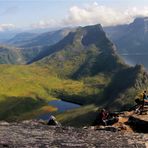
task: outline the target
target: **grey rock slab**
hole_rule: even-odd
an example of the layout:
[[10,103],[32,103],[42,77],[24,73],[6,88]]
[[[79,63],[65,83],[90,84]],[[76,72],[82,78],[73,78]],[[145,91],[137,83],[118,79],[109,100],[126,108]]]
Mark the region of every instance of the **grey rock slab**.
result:
[[0,121],[0,148],[7,147],[22,148],[20,147],[32,148],[30,147],[37,148],[90,148],[124,148],[122,147],[129,148],[146,148],[147,135],[145,134],[128,133],[124,133],[119,131],[108,131],[102,130],[84,129],[69,127],[63,127],[49,126],[41,124],[36,121],[25,121],[21,123],[15,123],[3,124],[2,125]]

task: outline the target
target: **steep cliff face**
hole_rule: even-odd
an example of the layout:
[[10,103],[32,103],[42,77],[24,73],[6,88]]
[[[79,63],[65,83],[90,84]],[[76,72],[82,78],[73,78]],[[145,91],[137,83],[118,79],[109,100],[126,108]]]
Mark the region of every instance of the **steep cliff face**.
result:
[[82,147],[88,148],[92,147],[94,148],[98,147],[102,148],[107,147],[124,147],[135,148],[133,147],[140,148],[146,148],[146,147],[148,135],[141,134],[123,133],[119,132],[103,131],[97,130],[95,131],[91,129],[78,129],[70,127],[57,127],[49,126],[41,124],[36,121],[25,121],[21,123],[12,123],[0,122],[0,147],[43,147],[47,147],[68,148],[73,147],[84,148]]

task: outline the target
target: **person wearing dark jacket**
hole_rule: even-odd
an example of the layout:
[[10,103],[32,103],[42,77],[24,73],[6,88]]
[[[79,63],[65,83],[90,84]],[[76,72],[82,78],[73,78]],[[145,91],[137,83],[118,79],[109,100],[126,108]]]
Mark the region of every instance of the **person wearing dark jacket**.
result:
[[100,125],[104,125],[105,126],[114,124],[115,123],[119,121],[117,120],[119,120],[117,115],[113,113],[111,113],[104,109],[102,109],[99,114],[98,119],[98,124]]

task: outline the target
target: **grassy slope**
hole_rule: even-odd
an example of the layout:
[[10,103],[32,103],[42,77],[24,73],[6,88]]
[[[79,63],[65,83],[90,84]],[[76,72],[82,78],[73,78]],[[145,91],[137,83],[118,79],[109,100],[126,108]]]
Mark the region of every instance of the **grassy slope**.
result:
[[97,112],[96,112],[98,108],[94,105],[87,105],[85,106],[84,106],[80,108],[68,111],[60,114],[56,116],[57,120],[61,122],[62,125],[70,126],[81,127],[89,125],[93,125],[95,120],[97,116]]
[[[16,119],[23,118],[19,116],[23,116],[25,118],[29,117],[34,116],[39,113],[44,111],[45,112],[50,110],[56,110],[52,108],[46,106],[48,101],[56,99],[61,98],[61,94],[65,95],[67,100],[79,103],[79,97],[81,101],[81,105],[92,101],[88,101],[91,99],[95,99],[97,98],[93,98],[94,94],[98,94],[99,93],[98,89],[95,88],[97,87],[92,87],[92,85],[88,85],[86,81],[85,82],[81,81],[76,81],[63,79],[59,79],[54,72],[49,69],[49,68],[32,65],[24,66],[26,65],[0,65],[0,84],[1,82],[0,89],[0,107],[1,105],[0,114],[0,119]],[[34,112],[36,109],[36,113]],[[92,97],[87,97],[90,96]],[[42,107],[45,106],[47,107]]]
[[[73,126],[80,127],[88,125],[92,125],[95,120],[97,115],[96,111],[97,107],[106,106],[109,110],[114,111],[122,111],[131,108],[135,103],[135,99],[138,98],[142,98],[141,94],[144,90],[148,90],[148,75],[145,71],[143,66],[138,65],[134,67],[127,67],[123,69],[122,69],[115,74],[106,86],[105,89],[102,89],[102,93],[100,93],[100,99],[96,99],[96,105],[88,105],[81,108],[70,111],[57,115],[57,118],[62,124],[67,125]],[[92,84],[90,83],[96,84],[92,81],[91,77],[89,82],[89,78],[85,78],[87,79],[82,81]],[[102,82],[101,81],[99,82],[94,81],[98,84]]]
[[140,98],[139,97],[138,95],[143,92],[143,91],[148,89],[148,75],[145,71],[143,66],[139,65],[138,65],[134,67],[128,67],[117,72],[112,79],[109,84],[105,89],[103,94],[104,94],[102,102],[103,102],[107,105],[105,106],[110,106],[111,109],[118,110],[122,110],[129,109],[132,105],[133,107],[136,98]]
[[[46,57],[36,63],[40,65],[47,65],[47,67],[53,67],[58,75],[62,77],[66,77],[78,80],[86,84],[84,85],[90,88],[94,88],[93,90],[94,92],[89,94],[85,93],[88,89],[83,92],[82,95],[77,96],[65,91],[55,91],[55,95],[59,98],[67,100],[71,100],[77,103],[82,103],[89,104],[94,103],[100,106],[104,105],[108,106],[113,109],[117,110],[123,108],[121,107],[133,105],[135,97],[138,92],[142,91],[142,87],[138,88],[133,86],[137,83],[134,81],[142,81],[143,75],[139,79],[136,75],[141,73],[141,71],[133,70],[137,68],[133,68],[126,65],[124,63],[120,58],[115,52],[113,44],[108,40],[103,32],[96,26],[93,28],[89,28],[89,27],[77,29],[76,33],[72,34],[71,39],[69,36],[70,41],[66,40],[61,41],[61,43],[64,47],[60,46],[55,52],[49,52]],[[80,118],[79,122],[82,124],[85,123],[80,119],[84,117],[89,118],[94,115],[86,112],[88,111],[84,109],[83,115],[81,117],[80,113],[83,109],[79,109],[69,113],[72,116]],[[60,119],[63,123],[72,124],[78,121],[72,119],[69,121],[70,116],[66,113],[61,115]],[[141,86],[142,85],[146,86],[146,84],[142,82]]]
[[[40,67],[35,65],[27,66],[10,66],[6,65],[0,66],[1,73],[0,76],[1,85],[0,90],[0,96],[1,100],[9,100],[6,98],[10,98],[16,97],[20,99],[25,97],[25,99],[30,98],[31,102],[36,102],[34,106],[31,111],[28,109],[29,112],[27,114],[24,106],[23,117],[26,118],[32,116],[34,113],[33,109],[38,113],[44,104],[46,107],[46,101],[59,98],[62,99],[82,104],[90,104],[94,103],[100,106],[104,103],[105,104],[110,107],[115,106],[115,109],[118,109],[126,105],[132,104],[137,91],[143,90],[140,85],[146,86],[147,81],[143,82],[144,74],[141,70],[139,71],[140,68],[130,68],[124,64],[114,51],[113,45],[105,36],[105,35],[101,30],[101,34],[97,37],[95,36],[96,28],[92,34],[88,30],[88,35],[87,35],[81,39],[81,36],[85,34],[83,30],[79,29],[75,35],[70,38],[72,41],[67,40],[60,43],[57,47],[57,52],[51,54],[47,57],[36,63],[43,67]],[[93,112],[93,107],[86,106],[86,107],[60,115],[58,116],[59,120],[70,125],[79,121],[79,124],[83,124],[87,119],[87,118],[94,117]],[[104,34],[104,38],[101,37],[102,33]],[[97,39],[100,37],[99,44]],[[68,80],[72,78],[75,80]],[[16,111],[14,108],[14,114]],[[58,77],[62,77],[62,79]],[[148,76],[144,77],[148,78]],[[78,119],[77,121],[74,119]],[[63,45],[64,47],[60,46]],[[138,75],[143,74],[140,76]]]

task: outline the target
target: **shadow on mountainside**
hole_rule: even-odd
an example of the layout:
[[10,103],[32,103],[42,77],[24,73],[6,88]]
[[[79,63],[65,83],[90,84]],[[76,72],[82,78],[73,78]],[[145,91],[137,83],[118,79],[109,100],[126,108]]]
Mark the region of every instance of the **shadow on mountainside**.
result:
[[4,98],[1,102],[0,100],[0,120],[14,121],[18,119],[18,117],[22,116],[25,113],[30,112],[46,104],[45,100],[42,99],[37,97],[37,98],[28,97],[20,96],[21,97],[11,96],[13,97],[4,96],[5,100]]

